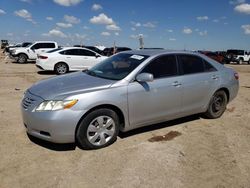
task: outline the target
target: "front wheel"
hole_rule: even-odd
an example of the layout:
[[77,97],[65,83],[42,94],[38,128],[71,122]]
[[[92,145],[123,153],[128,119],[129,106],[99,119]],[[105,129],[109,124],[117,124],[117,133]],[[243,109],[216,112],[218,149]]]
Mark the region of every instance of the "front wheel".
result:
[[18,63],[26,63],[28,58],[27,55],[23,54],[20,54],[18,57],[18,61],[17,59]]
[[112,144],[116,140],[119,130],[119,118],[118,116],[113,110],[109,109],[98,109],[90,113],[81,121],[77,131],[76,134],[76,140],[80,146],[84,149],[99,149],[107,146]]
[[226,110],[226,106],[228,101],[226,93],[223,91],[222,90],[215,92],[215,93],[211,99],[207,110],[204,115],[208,118],[213,119],[215,119],[221,117],[225,110]]

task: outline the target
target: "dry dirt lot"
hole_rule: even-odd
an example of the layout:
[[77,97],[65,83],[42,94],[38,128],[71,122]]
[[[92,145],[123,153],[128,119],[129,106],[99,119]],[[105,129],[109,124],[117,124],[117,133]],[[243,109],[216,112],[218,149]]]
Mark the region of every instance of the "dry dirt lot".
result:
[[100,150],[90,151],[81,150],[73,144],[61,145],[51,144],[34,139],[30,140],[27,136],[22,122],[20,110],[20,102],[24,91],[37,81],[55,75],[48,73],[39,73],[34,64],[17,64],[5,59],[0,51],[0,153],[0,188],[32,187],[117,187],[168,187],[203,188],[207,187],[218,188],[246,188],[250,187],[250,65],[229,65],[240,72],[240,88],[238,96],[233,102],[229,104],[226,112],[220,119],[208,120],[195,116],[155,125],[120,135],[117,141],[109,147]]

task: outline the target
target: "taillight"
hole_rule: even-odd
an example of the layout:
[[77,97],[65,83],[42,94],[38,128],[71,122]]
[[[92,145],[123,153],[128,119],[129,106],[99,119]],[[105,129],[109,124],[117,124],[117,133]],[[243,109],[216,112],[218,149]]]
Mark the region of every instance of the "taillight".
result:
[[47,59],[49,57],[45,56],[41,56],[40,54],[39,59]]
[[239,79],[239,75],[236,71],[234,74],[235,79],[238,80]]

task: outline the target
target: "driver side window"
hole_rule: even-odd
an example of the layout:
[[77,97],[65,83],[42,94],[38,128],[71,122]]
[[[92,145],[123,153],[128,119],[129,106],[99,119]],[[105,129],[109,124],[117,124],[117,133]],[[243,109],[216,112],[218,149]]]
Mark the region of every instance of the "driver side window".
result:
[[141,73],[149,73],[153,74],[153,75],[155,79],[160,78],[168,77],[172,76],[176,76],[178,74],[176,58],[175,55],[165,55],[157,58],[152,61],[145,67]]

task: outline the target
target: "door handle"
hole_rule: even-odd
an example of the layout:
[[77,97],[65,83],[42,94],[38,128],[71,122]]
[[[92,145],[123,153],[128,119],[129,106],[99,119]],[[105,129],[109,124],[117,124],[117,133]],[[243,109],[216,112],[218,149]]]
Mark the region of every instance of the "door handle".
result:
[[177,87],[183,85],[177,81],[176,81],[172,83],[172,87],[173,86]]
[[72,58],[70,57],[65,57],[68,58]]

